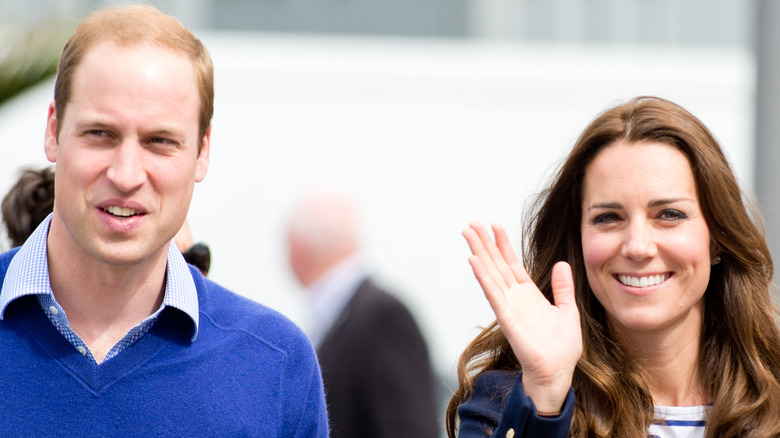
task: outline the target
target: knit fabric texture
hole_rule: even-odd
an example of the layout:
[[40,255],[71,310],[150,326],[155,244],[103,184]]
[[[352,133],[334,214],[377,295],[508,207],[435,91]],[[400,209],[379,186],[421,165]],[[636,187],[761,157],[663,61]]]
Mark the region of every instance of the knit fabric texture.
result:
[[[79,353],[52,325],[33,295],[10,302],[0,328],[0,436],[177,436],[328,437],[326,409],[319,366],[310,343],[298,328],[281,314],[231,292],[206,278],[196,268],[190,267],[198,293],[199,325],[197,340],[192,340],[193,320],[174,307],[165,308],[152,328],[140,339],[114,357],[98,365]],[[4,277],[16,249],[0,255],[0,283]]]

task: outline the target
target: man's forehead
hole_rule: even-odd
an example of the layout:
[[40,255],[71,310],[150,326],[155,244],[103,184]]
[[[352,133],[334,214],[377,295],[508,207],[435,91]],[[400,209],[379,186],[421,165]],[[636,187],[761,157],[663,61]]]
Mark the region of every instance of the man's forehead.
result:
[[[197,79],[189,61],[180,53],[155,45],[138,45],[131,47],[122,47],[110,42],[105,42],[90,49],[75,72],[68,107],[78,105],[80,109],[78,116],[72,122],[109,125],[128,115],[157,114],[157,120],[163,130],[167,118],[176,121],[175,125],[180,124],[182,115],[197,126],[198,114],[200,107]],[[66,118],[71,111],[65,111]]]
[[185,84],[189,78],[196,92],[197,90],[197,78],[191,60],[182,52],[157,44],[136,44],[128,46],[117,45],[115,42],[108,40],[95,45],[88,50],[75,70],[74,75],[75,82],[80,79],[90,81],[97,79],[111,80],[122,77],[131,78],[150,76],[164,77],[166,72],[175,71],[178,75],[175,81],[176,84]]
[[157,51],[161,54],[167,53],[174,56],[185,58],[189,60],[189,56],[185,51],[177,49],[168,44],[151,39],[143,39],[132,41],[123,41],[117,38],[111,38],[111,36],[94,41],[85,51],[83,59],[96,52],[127,52],[147,50]]

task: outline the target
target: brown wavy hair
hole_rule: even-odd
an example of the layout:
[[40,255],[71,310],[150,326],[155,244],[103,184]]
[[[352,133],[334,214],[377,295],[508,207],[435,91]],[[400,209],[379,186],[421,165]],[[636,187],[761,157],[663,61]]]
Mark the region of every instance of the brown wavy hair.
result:
[[12,247],[21,246],[34,231],[41,222],[53,211],[54,195],[54,170],[51,166],[42,168],[23,168],[17,181],[2,200],[1,208],[3,219]]
[[[605,311],[594,295],[587,281],[582,253],[580,229],[583,180],[588,165],[603,148],[620,141],[629,143],[650,142],[666,144],[680,150],[690,161],[702,213],[723,263],[713,266],[704,299],[705,309],[698,366],[700,385],[712,400],[705,437],[780,437],[780,336],[770,290],[773,273],[773,265],[757,209],[746,200],[718,143],[702,122],[680,106],[657,97],[638,97],[604,111],[584,131],[550,183],[538,196],[527,214],[523,245],[524,263],[531,277],[549,301],[553,302],[550,276],[554,263],[563,259],[572,266],[583,336],[583,353],[572,378],[576,399],[570,437],[646,437],[649,425],[654,421],[653,400],[640,368],[617,342],[607,325]],[[457,407],[470,396],[474,378],[489,370],[520,371],[520,365],[504,335],[495,322],[482,331],[463,353],[458,364],[458,386],[447,407],[446,427],[449,437],[457,436]]]

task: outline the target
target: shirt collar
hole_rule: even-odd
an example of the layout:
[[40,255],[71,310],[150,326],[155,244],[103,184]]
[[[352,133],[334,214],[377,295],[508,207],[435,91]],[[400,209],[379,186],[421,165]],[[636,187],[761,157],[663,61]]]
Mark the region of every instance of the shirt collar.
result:
[[175,244],[171,243],[169,244],[165,294],[163,300],[163,307],[170,306],[182,311],[190,317],[193,323],[193,327],[192,342],[196,339],[199,328],[199,307],[197,290],[193,279],[193,275],[181,252]]
[[309,286],[307,293],[311,298],[309,311],[311,323],[309,334],[313,344],[318,346],[349,302],[359,286],[367,277],[366,269],[361,255],[355,254],[343,260],[325,272],[322,276]]
[[[4,313],[8,305],[13,301],[23,296],[40,294],[53,296],[50,284],[47,256],[47,238],[52,215],[51,213],[36,229],[19,250],[10,263],[0,291],[0,319],[4,318]],[[193,321],[193,330],[192,341],[196,338],[198,331],[199,317],[199,311],[196,287],[191,273],[181,253],[175,245],[170,244],[168,249],[165,292],[162,307],[170,306],[187,314]]]

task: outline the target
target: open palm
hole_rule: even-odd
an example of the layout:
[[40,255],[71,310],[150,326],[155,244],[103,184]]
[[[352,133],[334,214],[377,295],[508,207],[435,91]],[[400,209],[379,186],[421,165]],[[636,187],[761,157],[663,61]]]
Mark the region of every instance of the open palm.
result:
[[486,228],[478,223],[472,223],[463,233],[473,254],[468,260],[495,314],[500,327],[510,344],[523,369],[523,383],[526,394],[531,397],[539,410],[558,410],[562,404],[570,385],[575,366],[582,353],[582,339],[579,316],[574,297],[574,285],[570,267],[566,262],[557,262],[552,271],[552,284],[554,305],[549,302],[533,282],[509,243],[506,232],[500,225],[494,225],[495,243]]

